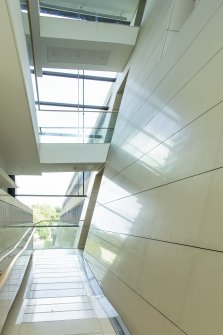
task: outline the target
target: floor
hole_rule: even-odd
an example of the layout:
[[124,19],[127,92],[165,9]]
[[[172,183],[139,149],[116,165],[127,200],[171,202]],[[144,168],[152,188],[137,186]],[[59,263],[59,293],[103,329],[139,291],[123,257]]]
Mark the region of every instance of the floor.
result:
[[89,284],[82,265],[81,256],[74,250],[45,250],[41,251],[35,251],[30,268],[8,317],[1,335],[95,335],[114,335],[116,334],[110,322],[93,293]]

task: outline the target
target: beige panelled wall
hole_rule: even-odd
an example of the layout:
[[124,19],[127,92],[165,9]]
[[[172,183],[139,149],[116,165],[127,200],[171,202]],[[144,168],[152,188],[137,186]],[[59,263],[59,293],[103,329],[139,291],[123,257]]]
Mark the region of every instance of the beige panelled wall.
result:
[[[26,223],[32,224],[33,219],[32,209],[28,207],[16,199],[14,198],[4,191],[0,189],[0,258],[13,247],[20,240],[22,236],[26,233],[27,229],[22,226]],[[14,225],[22,227],[20,228],[11,227]],[[2,270],[0,263],[0,271]]]
[[[3,273],[3,276],[0,275],[0,334],[11,306],[15,298],[20,286],[26,269],[32,252],[32,245],[30,243],[26,251],[21,254],[14,265],[6,281],[4,281],[4,273],[10,264],[15,256],[19,254],[26,243],[30,235],[30,230],[22,226],[26,223],[32,223],[33,219],[32,210],[2,190],[0,190],[0,273]],[[24,237],[23,241],[18,246],[17,243]],[[13,227],[15,224],[17,228]],[[4,284],[1,283],[3,279]]]
[[175,5],[185,0],[148,0],[146,13],[137,44],[128,65],[129,74],[112,143],[108,157],[90,232],[85,251],[85,255],[106,294],[117,309],[133,335],[218,335],[222,333],[223,323],[223,122],[223,0],[200,0],[188,17],[180,21],[178,32],[167,42],[168,31]]

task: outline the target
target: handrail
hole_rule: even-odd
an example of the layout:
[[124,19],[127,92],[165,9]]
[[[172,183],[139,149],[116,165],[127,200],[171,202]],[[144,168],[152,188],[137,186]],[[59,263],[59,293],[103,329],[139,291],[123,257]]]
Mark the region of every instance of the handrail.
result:
[[[21,242],[26,236],[29,232],[31,228],[30,229],[25,232],[25,233],[18,242],[14,245],[13,249],[12,249],[1,257],[0,259],[0,263],[14,251],[15,251],[18,246]],[[23,227],[21,228],[26,228],[24,227]],[[7,247],[6,251],[8,249]]]
[[[42,220],[34,223],[32,224],[36,227],[38,225],[43,225],[44,222],[58,223],[57,222],[61,223],[63,222],[72,224],[77,225],[78,225],[79,222],[84,222],[84,220],[79,220],[77,221],[71,220],[67,219],[69,220]],[[53,228],[53,225],[52,226]]]
[[[70,228],[74,227],[79,228],[79,224],[71,224],[51,225],[50,224],[44,225],[45,224],[39,225],[35,224],[33,225],[25,226],[22,228],[35,228],[33,227],[38,228],[55,228],[60,227],[58,228],[68,227],[72,227]],[[16,228],[20,228],[22,227],[18,225],[14,225],[11,227]],[[0,227],[1,229],[1,225]]]
[[34,228],[28,240],[22,250],[15,256],[6,269],[0,276],[0,290],[1,290],[7,279],[12,269],[12,268],[17,260],[20,256],[26,249],[32,238],[35,231],[35,228]]
[[[79,228],[79,222],[82,221],[84,222],[84,220],[75,221],[71,220],[41,220],[41,221],[34,223],[33,226],[37,228],[62,228],[64,227]],[[48,224],[44,224],[42,223],[46,223],[49,222]],[[53,224],[56,223],[55,225]],[[56,224],[59,223],[61,224]],[[64,221],[64,225],[63,223]]]
[[[75,221],[71,220],[52,220],[55,222],[63,222],[63,221],[67,222],[71,221],[71,224],[61,225],[54,225],[56,226],[50,225],[44,225],[41,223],[46,222],[53,222],[50,220],[42,220],[30,226],[18,226],[16,227],[23,228],[29,228],[16,244],[14,246],[10,251],[3,255],[0,259],[0,263],[13,252],[17,249],[20,244],[29,233],[32,229],[32,231],[24,247],[20,250],[18,254],[15,255],[13,259],[4,271],[0,275],[0,290],[1,290],[7,279],[15,263],[22,253],[24,252],[33,236],[37,227],[41,228],[42,227],[46,228],[47,227],[57,228],[58,227],[77,227],[78,229],[79,225]],[[84,220],[80,220],[78,222],[82,221]],[[12,226],[15,227],[17,226]]]

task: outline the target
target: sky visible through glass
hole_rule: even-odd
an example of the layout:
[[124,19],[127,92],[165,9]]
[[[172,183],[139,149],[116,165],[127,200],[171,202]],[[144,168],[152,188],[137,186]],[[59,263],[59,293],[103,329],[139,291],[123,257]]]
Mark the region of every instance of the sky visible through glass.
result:
[[64,201],[64,197],[36,197],[32,196],[33,194],[58,195],[64,195],[74,174],[73,172],[62,172],[60,173],[44,173],[39,176],[16,176],[16,184],[18,187],[16,190],[16,194],[27,194],[31,195],[27,197],[25,196],[18,197],[16,198],[25,204],[30,207],[34,204],[47,204],[54,207],[61,207]]
[[[89,142],[89,136],[94,129],[99,118],[103,111],[98,111],[97,106],[106,106],[108,101],[107,101],[112,88],[113,82],[102,81],[76,78],[70,78],[58,76],[43,75],[42,77],[38,77],[38,82],[39,98],[41,102],[51,103],[74,104],[78,106],[74,107],[54,106],[41,105],[37,112],[38,124],[40,128],[41,139],[41,142],[78,143]],[[68,70],[58,69],[50,69],[53,72],[102,77],[112,78],[116,78],[117,73],[113,72]],[[88,109],[81,106],[84,105],[94,106]],[[49,69],[42,69],[46,71]]]
[[[50,76],[45,75],[37,79],[40,101],[79,104],[85,104],[101,106],[106,105],[106,100],[114,82],[109,82],[90,80],[85,79],[83,84],[83,79],[70,78]],[[40,176],[16,176],[16,183],[18,187],[15,194],[28,194],[31,196],[19,196],[16,198],[30,207],[35,204],[46,204],[55,207],[62,207],[65,197],[34,197],[33,194],[50,195],[48,194],[59,195],[64,195],[74,174],[73,172],[68,172],[64,173],[44,173]],[[56,132],[70,133],[71,129],[65,127],[76,127],[80,128],[76,133],[81,132],[84,126],[90,129],[85,129],[85,136],[89,135],[92,131],[90,128],[94,127],[102,111],[95,111],[90,113],[84,112],[84,119],[83,116],[83,109],[80,107],[80,113],[72,112],[75,108],[65,108],[63,107],[47,106],[48,111],[41,106],[41,110],[37,110],[38,127],[50,128],[45,131]],[[112,72],[92,71],[84,71],[84,75],[116,78],[117,73]],[[44,142],[72,142],[72,140],[68,137],[42,136],[45,138]],[[45,70],[62,73],[77,74],[79,70],[51,69],[42,69]],[[32,76],[33,83],[35,86],[35,78],[33,73]],[[37,101],[37,96],[34,89],[35,100]],[[73,142],[78,142],[74,137]],[[79,71],[79,73],[83,75],[83,71]],[[54,130],[49,127],[56,127]]]

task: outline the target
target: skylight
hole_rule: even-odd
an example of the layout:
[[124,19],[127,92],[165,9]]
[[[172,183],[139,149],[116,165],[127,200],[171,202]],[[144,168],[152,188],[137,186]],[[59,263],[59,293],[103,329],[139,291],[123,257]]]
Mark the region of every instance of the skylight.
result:
[[[70,70],[65,72],[63,70],[57,71],[52,70],[48,71],[46,70],[42,77],[38,77],[39,98],[41,102],[59,103],[81,105],[102,106],[106,106],[105,101],[112,86],[113,81],[106,81],[105,79],[114,79],[114,73],[112,77],[109,77],[109,73],[104,72],[102,77],[99,71],[95,77],[95,70],[93,75],[88,75],[83,71]],[[76,78],[65,76],[66,74],[75,75],[78,77]]]
[[87,143],[92,142],[101,143],[105,142],[107,132],[114,131],[109,126],[109,118],[111,118],[111,112],[107,112],[109,99],[113,85],[116,79],[116,73],[109,72],[76,70],[43,69],[43,76],[37,78],[38,94],[39,98],[36,102],[37,110],[36,110],[41,141],[46,143],[50,142],[76,143]]
[[[26,0],[20,0],[22,10],[29,10],[28,14],[23,16],[24,30],[26,37],[33,88],[40,139],[41,143],[101,143],[110,142],[114,128],[114,123],[117,113],[109,110],[109,101],[112,91],[113,85],[116,80],[117,72],[98,71],[78,69],[69,69],[70,63],[56,63],[55,67],[60,64],[67,69],[51,68],[54,63],[53,61],[49,62],[48,68],[42,68],[42,60],[38,58],[39,54],[34,59],[33,54],[35,47],[33,43],[35,38],[39,39],[39,34],[35,25],[33,41],[31,37],[28,17],[38,19],[38,8],[32,7],[33,12],[31,14],[28,6]],[[109,1],[96,2],[92,1],[48,0],[40,1],[40,7],[43,4],[49,7],[60,6],[71,7],[71,9],[82,6],[97,12],[97,5],[99,4],[103,7],[103,11],[108,11],[107,15],[116,15],[122,6],[118,3],[111,5]],[[108,14],[112,7],[116,14]],[[131,0],[134,7],[138,1]],[[89,57],[93,56],[89,53]],[[37,71],[38,75],[34,72]]]

